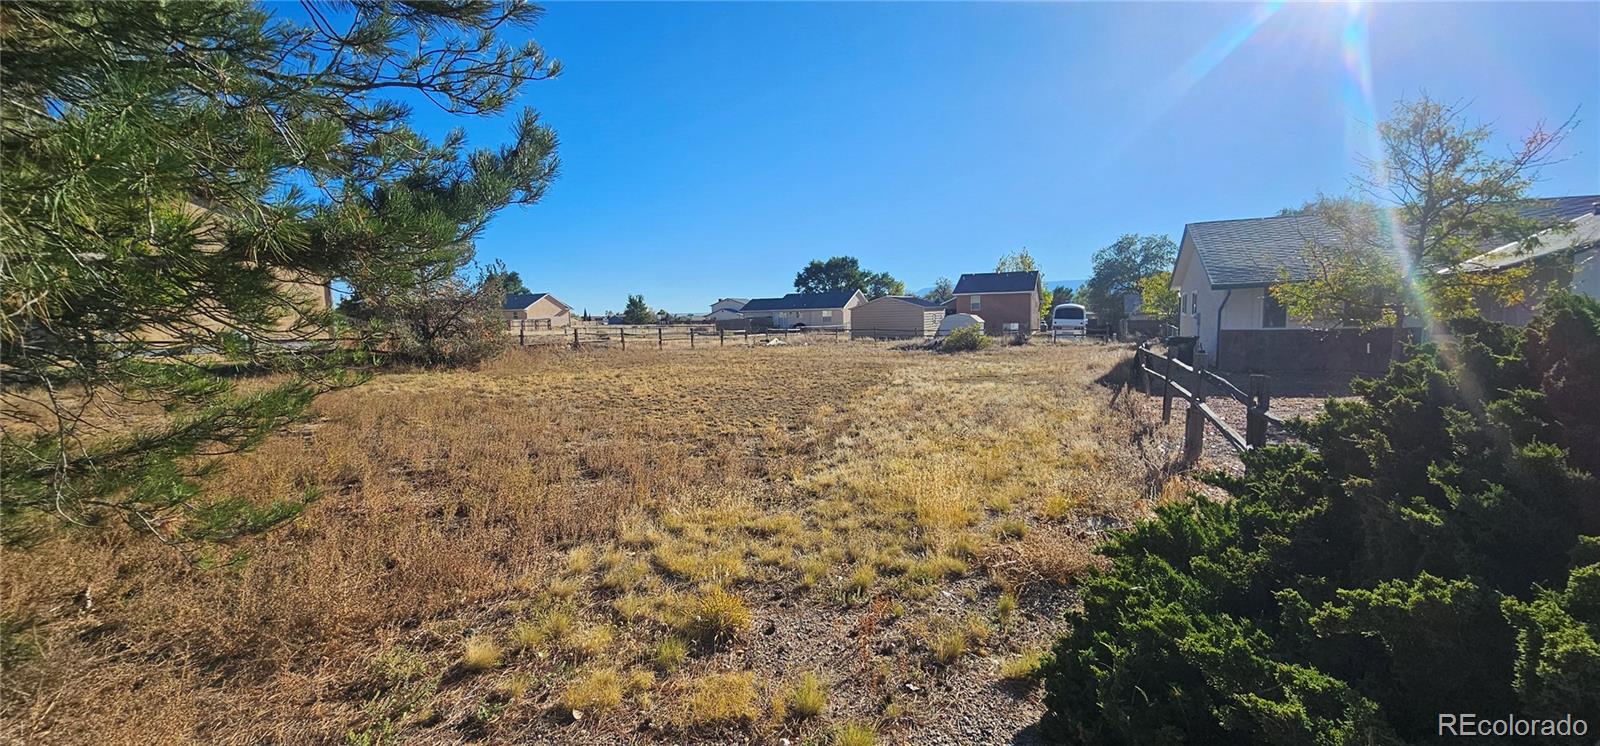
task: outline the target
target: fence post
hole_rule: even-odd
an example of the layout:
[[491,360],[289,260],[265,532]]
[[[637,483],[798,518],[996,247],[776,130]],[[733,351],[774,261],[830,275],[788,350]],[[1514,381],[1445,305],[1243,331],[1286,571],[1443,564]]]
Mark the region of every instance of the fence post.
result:
[[664,335],[663,328],[658,326],[658,349],[664,349]]
[[719,347],[725,346],[725,330],[719,327],[718,332]]
[[626,327],[620,329],[620,335],[621,349],[626,351]]
[[1186,413],[1183,464],[1193,464],[1198,460],[1203,450],[1204,426],[1204,416],[1199,407],[1199,402],[1190,401]]
[[525,346],[526,319],[521,319],[519,323],[519,347]]
[[690,332],[690,343],[691,349],[695,349],[695,329],[691,327]]
[[578,351],[579,347],[579,327],[575,326],[573,328],[573,349]]
[[1163,398],[1163,423],[1170,423],[1172,406],[1172,390],[1171,381],[1173,365],[1170,350],[1164,358],[1165,362],[1164,369],[1164,378],[1162,394]]
[[1247,411],[1246,444],[1252,448],[1266,446],[1267,419],[1266,414],[1270,406],[1270,398],[1267,376],[1262,374],[1251,374],[1249,378],[1251,405]]
[[1153,394],[1153,383],[1150,369],[1153,365],[1148,358],[1152,355],[1147,348],[1143,351],[1143,356],[1140,360],[1140,370],[1144,386],[1144,392],[1147,398]]
[[1205,401],[1204,390],[1204,371],[1202,366],[1197,360],[1194,366],[1195,384],[1193,391],[1193,398],[1189,400],[1185,424],[1185,438],[1183,460],[1185,464],[1193,464],[1199,459],[1203,451],[1203,443],[1205,431],[1205,417],[1200,408]]

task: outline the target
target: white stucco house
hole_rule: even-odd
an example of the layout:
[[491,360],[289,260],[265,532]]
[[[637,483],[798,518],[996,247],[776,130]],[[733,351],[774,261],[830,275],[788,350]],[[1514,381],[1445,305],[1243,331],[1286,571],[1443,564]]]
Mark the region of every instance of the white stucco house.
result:
[[742,298],[722,298],[712,304],[710,311],[704,318],[708,321],[730,321],[743,318],[741,311],[749,301]]
[[[1185,227],[1170,286],[1180,294],[1179,336],[1196,337],[1196,359],[1207,366],[1236,371],[1378,371],[1387,366],[1395,340],[1393,328],[1368,331],[1308,329],[1295,321],[1267,290],[1276,283],[1308,279],[1310,268],[1306,260],[1308,244],[1336,245],[1342,236],[1313,214],[1189,223]],[[1524,201],[1515,206],[1523,216],[1546,226],[1571,221],[1593,212],[1597,196],[1574,196]],[[1594,269],[1586,268],[1574,278],[1574,287],[1589,287]]]
[[[1600,198],[1596,198],[1588,212],[1537,234],[1531,242],[1511,242],[1472,258],[1452,270],[1464,272],[1499,272],[1518,267],[1531,267],[1536,286],[1540,288],[1557,287],[1600,300]],[[1528,324],[1544,294],[1537,291],[1521,303],[1511,306],[1484,305],[1481,310],[1486,318],[1503,323]]]

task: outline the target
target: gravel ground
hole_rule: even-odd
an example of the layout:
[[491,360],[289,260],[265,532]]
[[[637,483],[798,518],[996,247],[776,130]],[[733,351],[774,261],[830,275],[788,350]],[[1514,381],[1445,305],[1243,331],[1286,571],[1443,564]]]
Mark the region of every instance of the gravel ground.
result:
[[[1285,420],[1300,418],[1309,419],[1319,414],[1330,399],[1350,399],[1350,374],[1282,374],[1271,376],[1269,383],[1271,413]],[[1243,469],[1237,453],[1215,429],[1207,426],[1200,467],[1238,473]],[[1229,396],[1214,394],[1207,398],[1207,405],[1241,435],[1245,432],[1247,415],[1246,407]],[[1183,425],[1187,404],[1183,399],[1175,397],[1171,422],[1159,428],[1170,443],[1169,448],[1174,455],[1181,454],[1183,443]],[[1139,389],[1134,392],[1137,407],[1142,414],[1159,423],[1162,401],[1158,388],[1156,395],[1145,397]],[[1282,427],[1270,426],[1267,440],[1273,444],[1293,439]],[[1223,376],[1243,390],[1248,391],[1248,376],[1236,374]]]

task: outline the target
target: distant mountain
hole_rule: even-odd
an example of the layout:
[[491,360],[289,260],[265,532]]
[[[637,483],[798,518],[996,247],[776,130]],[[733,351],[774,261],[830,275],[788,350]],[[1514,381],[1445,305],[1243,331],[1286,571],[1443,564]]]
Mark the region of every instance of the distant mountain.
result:
[[[1043,278],[1043,286],[1048,290],[1052,290],[1058,286],[1065,286],[1074,291],[1088,280],[1084,279],[1075,279],[1055,280],[1048,278]],[[925,295],[933,290],[933,286],[926,287],[909,291],[913,295],[921,296]],[[952,282],[956,282],[957,278],[951,278]]]

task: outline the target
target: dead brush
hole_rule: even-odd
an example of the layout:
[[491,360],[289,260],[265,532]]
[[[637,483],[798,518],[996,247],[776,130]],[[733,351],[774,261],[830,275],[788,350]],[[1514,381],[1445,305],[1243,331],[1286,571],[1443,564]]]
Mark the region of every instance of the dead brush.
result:
[[989,546],[982,551],[978,561],[1008,587],[1014,588],[1040,584],[1060,586],[1067,584],[1091,568],[1103,566],[1105,558],[1095,552],[1091,541],[1077,537],[1059,528],[1049,527],[1030,531],[1019,540]]

